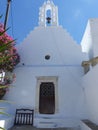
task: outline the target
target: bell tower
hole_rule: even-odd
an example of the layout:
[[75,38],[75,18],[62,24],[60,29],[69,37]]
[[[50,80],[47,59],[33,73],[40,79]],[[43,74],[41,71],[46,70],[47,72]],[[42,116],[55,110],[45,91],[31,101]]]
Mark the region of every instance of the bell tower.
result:
[[52,26],[58,26],[58,7],[54,5],[53,1],[52,0],[48,0],[45,2],[44,3],[42,6],[41,8],[40,6],[39,15],[39,26],[45,26],[43,27]]

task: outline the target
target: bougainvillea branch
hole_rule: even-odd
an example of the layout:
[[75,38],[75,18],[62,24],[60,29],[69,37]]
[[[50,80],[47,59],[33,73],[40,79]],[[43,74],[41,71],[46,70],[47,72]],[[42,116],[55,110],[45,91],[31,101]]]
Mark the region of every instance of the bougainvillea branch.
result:
[[6,92],[6,90],[10,85],[13,81],[15,76],[13,78],[13,73],[12,73],[16,65],[19,63],[20,59],[19,54],[18,56],[17,49],[15,47],[15,41],[12,37],[8,35],[6,31],[9,29],[4,30],[4,28],[3,24],[0,23],[0,100],[2,97]]
[[7,70],[12,72],[15,66],[19,63],[20,59],[20,58],[15,47],[14,48],[15,44],[15,40],[13,40],[13,38],[6,33],[6,29],[5,31],[4,28],[3,24],[0,24],[0,68],[4,69],[2,70]]
[[[13,82],[16,77],[15,74],[11,73],[16,65],[19,63],[20,59],[20,58],[15,47],[14,48],[15,43],[15,39],[14,41],[13,38],[9,36],[6,32],[8,29],[4,30],[4,26],[1,24],[0,25],[0,102],[8,102],[4,100],[1,100],[4,95],[7,91],[7,90],[12,82]],[[0,115],[4,115],[9,116],[9,114],[1,111],[0,112]],[[4,128],[0,127],[0,129],[5,130]],[[1,15],[0,18],[2,17]],[[3,108],[0,109],[1,110]]]

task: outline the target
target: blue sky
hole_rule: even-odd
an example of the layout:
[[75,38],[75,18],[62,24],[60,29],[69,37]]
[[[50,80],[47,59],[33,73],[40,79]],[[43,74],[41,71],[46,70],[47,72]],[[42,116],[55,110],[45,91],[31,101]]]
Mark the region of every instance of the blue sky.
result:
[[[80,43],[81,40],[87,24],[88,19],[91,18],[98,18],[98,0],[53,0],[54,4],[58,6],[59,14],[59,24],[63,26],[63,28],[67,28],[66,29],[77,42],[78,43]],[[8,22],[7,27],[10,27],[10,30],[7,32],[15,39],[17,39],[17,43],[21,43],[25,37],[29,34],[30,31],[34,29],[34,27],[38,26],[38,18],[39,8],[43,3],[46,0],[12,0],[10,9]],[[3,14],[3,16],[1,20],[2,23],[4,20],[5,13],[7,0],[0,0],[0,14]]]

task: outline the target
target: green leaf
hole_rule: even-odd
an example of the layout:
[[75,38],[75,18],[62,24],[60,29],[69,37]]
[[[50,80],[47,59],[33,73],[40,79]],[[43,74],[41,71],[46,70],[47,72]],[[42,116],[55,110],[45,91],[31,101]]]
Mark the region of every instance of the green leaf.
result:
[[8,28],[2,32],[0,32],[0,36],[1,36],[10,28]]
[[0,130],[5,130],[5,128],[0,127]]
[[0,90],[2,88],[7,88],[9,86],[0,86]]
[[0,107],[0,111],[1,110],[7,109],[4,107]]
[[5,100],[0,100],[0,103],[5,103],[16,104],[14,102]]
[[10,41],[8,43],[4,43],[4,44],[0,46],[0,52],[4,51],[9,47],[12,45],[10,44],[16,41],[14,40]]
[[5,88],[10,88],[8,87],[12,88],[14,86],[0,86],[0,89]]
[[11,55],[9,56],[0,57],[0,61],[1,63],[5,61],[8,62],[10,61],[8,61],[9,59],[10,58],[14,55]]
[[8,116],[12,116],[9,114],[4,112],[0,112],[0,114]]

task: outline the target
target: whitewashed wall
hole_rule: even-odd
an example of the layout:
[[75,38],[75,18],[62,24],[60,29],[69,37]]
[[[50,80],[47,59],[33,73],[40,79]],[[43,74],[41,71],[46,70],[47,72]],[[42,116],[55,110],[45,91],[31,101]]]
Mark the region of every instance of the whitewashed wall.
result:
[[98,18],[93,18],[95,19],[89,19],[88,22],[84,35],[82,41],[81,40],[82,51],[88,53],[90,59],[94,57],[98,56],[98,35],[97,37],[98,31]]
[[[35,77],[48,76],[54,76],[58,77],[58,113],[54,114],[55,119],[57,116],[63,119],[64,118],[70,118],[83,119],[87,118],[86,111],[86,105],[83,87],[82,88],[81,81],[83,74],[83,69],[81,66],[81,62],[85,59],[86,61],[86,57],[81,51],[81,46],[77,44],[76,43],[70,35],[61,27],[39,27],[37,28],[31,32],[23,42],[23,43],[19,45],[19,52],[21,57],[21,61],[20,63],[15,70],[16,76],[16,81],[13,85],[16,87],[10,88],[9,94],[8,92],[5,97],[6,99],[14,101],[16,103],[15,107],[17,108],[22,107],[27,108],[31,108],[35,110],[36,104],[36,97],[39,95],[36,95],[37,78]],[[45,60],[45,55],[48,55],[47,54],[51,55],[49,60]],[[36,117],[36,112],[35,115]]]
[[98,125],[98,65],[96,65],[96,66],[92,68],[92,70],[85,75],[83,79],[83,83],[85,87],[85,91],[86,99],[87,109],[89,117],[89,119],[93,122],[97,123]]
[[13,88],[10,88],[10,90],[6,98],[12,101],[14,101],[17,107],[24,107],[31,108],[35,109],[36,87],[37,80],[36,77],[39,76],[58,76],[58,99],[59,109],[58,107],[59,113],[57,114],[61,114],[58,116],[65,117],[75,117],[84,118],[85,116],[85,99],[83,89],[81,85],[81,79],[74,73],[78,73],[78,69],[80,72],[81,67],[73,67],[68,66],[66,67],[35,67],[23,66],[25,67],[20,67],[16,69],[17,78]]
[[[95,65],[97,66],[92,67],[89,72],[85,75],[84,75],[83,79],[83,83],[85,94],[87,107],[88,109],[87,108],[88,115],[90,120],[98,124],[98,113],[97,115],[98,111],[98,92],[97,94],[98,90],[98,65]],[[85,31],[84,36],[81,43],[82,47],[82,51],[88,53],[89,57],[90,58],[97,57],[98,55],[98,35],[97,37],[98,33],[98,18],[94,19],[91,19],[89,20]]]

